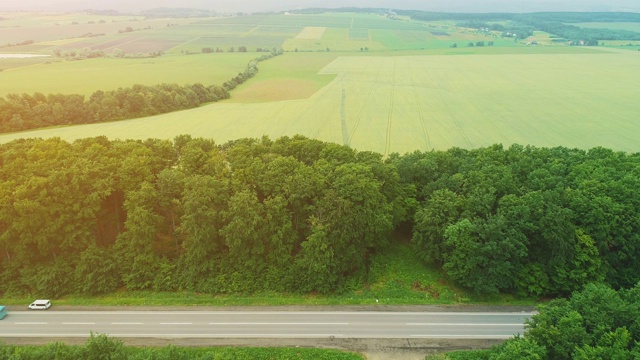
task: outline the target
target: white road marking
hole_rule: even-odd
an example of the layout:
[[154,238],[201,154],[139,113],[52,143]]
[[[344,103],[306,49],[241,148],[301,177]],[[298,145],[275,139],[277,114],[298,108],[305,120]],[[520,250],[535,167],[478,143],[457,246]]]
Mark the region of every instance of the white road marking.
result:
[[[123,334],[117,333],[110,333],[109,337],[158,337],[158,336],[174,338],[227,338],[231,337],[242,338],[252,337],[269,338],[279,337],[286,338],[320,338],[343,337],[345,336],[342,334],[135,334],[127,333]],[[90,333],[48,334],[22,333],[14,333],[10,334],[3,334],[2,337],[38,337],[42,338],[53,337],[71,337],[86,338],[90,337]]]
[[208,325],[349,325],[349,323],[312,323],[292,322],[281,322],[277,323],[263,322],[212,322]]
[[411,337],[422,338],[442,338],[447,339],[454,338],[477,339],[481,338],[498,339],[509,339],[515,336],[513,335],[445,335],[440,334],[436,335],[411,335]]
[[521,323],[507,324],[482,324],[474,323],[470,324],[462,323],[406,323],[407,326],[523,326],[525,325]]

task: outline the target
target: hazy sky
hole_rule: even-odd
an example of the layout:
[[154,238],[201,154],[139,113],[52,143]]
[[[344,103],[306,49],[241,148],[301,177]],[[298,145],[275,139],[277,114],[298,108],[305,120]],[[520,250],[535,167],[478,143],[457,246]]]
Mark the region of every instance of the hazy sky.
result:
[[0,11],[30,10],[53,11],[65,11],[89,9],[112,9],[125,12],[135,12],[145,9],[160,7],[189,7],[212,10],[220,12],[239,12],[278,11],[301,8],[316,7],[343,7],[347,6],[440,11],[479,12],[493,12],[497,11],[512,12],[553,11],[627,11],[640,12],[640,0],[278,0],[126,0],[20,0],[16,1],[6,0],[0,0]]

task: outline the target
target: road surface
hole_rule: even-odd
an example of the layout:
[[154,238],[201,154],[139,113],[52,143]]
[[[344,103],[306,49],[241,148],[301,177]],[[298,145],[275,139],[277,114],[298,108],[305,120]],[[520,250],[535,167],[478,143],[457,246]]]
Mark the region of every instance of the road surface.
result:
[[5,319],[0,321],[0,338],[28,337],[41,338],[88,337],[90,332],[107,334],[114,337],[157,338],[298,338],[318,339],[322,338],[337,339],[376,338],[399,339],[505,339],[524,332],[524,321],[533,314],[529,312],[391,312],[369,311],[63,311],[11,311]]

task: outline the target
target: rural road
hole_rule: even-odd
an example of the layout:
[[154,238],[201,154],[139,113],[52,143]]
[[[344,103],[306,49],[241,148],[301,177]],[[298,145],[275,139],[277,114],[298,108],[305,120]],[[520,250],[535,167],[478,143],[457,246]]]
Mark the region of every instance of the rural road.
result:
[[0,324],[0,338],[13,337],[87,337],[91,331],[117,337],[160,338],[380,338],[505,339],[524,331],[524,322],[532,313],[486,312],[407,312],[329,311],[115,311],[12,311]]
[[44,344],[56,341],[79,345],[84,344],[91,331],[122,339],[125,344],[133,346],[210,346],[303,347],[330,348],[361,353],[369,360],[421,360],[428,354],[454,350],[489,348],[518,333],[524,333],[524,321],[534,313],[531,307],[442,307],[438,306],[338,307],[236,307],[211,309],[207,307],[194,308],[130,307],[90,307],[54,306],[48,311],[27,311],[21,307],[11,306],[7,317],[0,321],[0,341],[7,344],[24,345]]

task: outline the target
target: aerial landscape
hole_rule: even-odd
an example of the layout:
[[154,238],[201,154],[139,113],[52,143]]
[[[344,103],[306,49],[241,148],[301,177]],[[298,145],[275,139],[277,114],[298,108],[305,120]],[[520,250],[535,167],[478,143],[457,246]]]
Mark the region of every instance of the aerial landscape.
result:
[[0,360],[24,353],[28,360],[54,353],[57,359],[102,358],[142,359],[157,358],[184,359],[635,359],[640,357],[640,145],[640,5],[635,1],[456,1],[281,1],[141,1],[137,2],[27,1],[0,6]]

